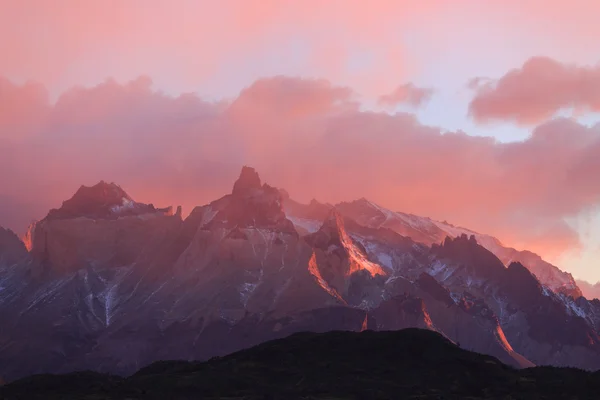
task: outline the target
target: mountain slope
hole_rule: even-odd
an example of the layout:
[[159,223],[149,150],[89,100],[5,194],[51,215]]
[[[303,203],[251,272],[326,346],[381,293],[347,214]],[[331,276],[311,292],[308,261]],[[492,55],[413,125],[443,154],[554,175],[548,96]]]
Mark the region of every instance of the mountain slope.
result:
[[300,333],[202,363],[176,362],[159,362],[144,368],[128,378],[122,379],[112,376],[89,373],[80,373],[62,376],[35,376],[18,381],[0,388],[1,398],[56,399],[60,398],[151,399],[228,398],[263,399],[268,392],[269,398],[280,399],[311,398],[315,399],[410,398],[484,399],[497,398],[532,399],[592,399],[600,396],[600,385],[597,374],[576,370],[543,367],[521,370],[516,370],[502,364],[495,358],[463,350],[435,332],[415,328],[392,332],[353,332]]
[[431,249],[436,261],[430,265],[427,271],[452,292],[458,293],[467,291],[482,300],[493,311],[504,331],[508,340],[515,349],[537,365],[557,364],[567,366],[576,366],[595,370],[600,368],[600,338],[592,323],[581,315],[574,313],[571,305],[562,295],[554,293],[543,286],[532,273],[521,264],[514,262],[507,267],[488,250],[478,245],[474,236],[468,238],[464,235],[455,239],[447,238],[441,246],[435,246]]
[[[297,332],[384,330],[416,327],[438,332],[465,349],[486,353],[514,367],[548,364],[599,369],[598,332],[600,325],[600,302],[567,296],[560,290],[553,291],[520,264],[507,264],[479,243],[476,235],[447,238],[430,245],[397,233],[401,229],[421,229],[421,235],[443,235],[435,222],[422,229],[419,217],[390,213],[363,199],[338,208],[314,201],[307,205],[296,203],[282,191],[262,182],[256,170],[244,166],[230,193],[208,204],[196,207],[184,221],[178,213],[134,202],[118,185],[103,183],[78,192],[64,204],[58,218],[54,212],[34,226],[30,253],[13,234],[0,234],[0,320],[9,322],[0,325],[0,375],[8,381],[33,373],[87,370],[126,375],[160,359],[206,360]],[[125,199],[135,206],[115,215],[114,207]]]
[[[363,198],[355,201],[338,203],[335,207],[339,212],[362,225],[375,228],[387,228],[421,243],[429,245],[441,243],[447,236],[456,237],[463,235],[475,236],[479,244],[488,249],[507,265],[514,261],[522,263],[546,286],[555,292],[564,294],[575,299],[582,296],[581,291],[571,274],[562,271],[557,267],[545,261],[537,254],[527,251],[521,251],[505,246],[496,238],[489,235],[482,234],[444,222],[435,221],[428,218],[388,210],[364,198]],[[298,217],[298,221],[308,226],[310,225],[310,218],[306,216]],[[294,216],[299,207],[295,204],[288,207],[290,214]],[[316,210],[315,205],[311,207]]]

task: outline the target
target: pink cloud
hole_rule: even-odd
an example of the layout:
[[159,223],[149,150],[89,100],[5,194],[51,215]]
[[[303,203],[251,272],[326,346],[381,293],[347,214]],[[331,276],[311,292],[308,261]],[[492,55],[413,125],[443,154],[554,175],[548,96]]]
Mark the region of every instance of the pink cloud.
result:
[[[82,184],[92,184],[102,179],[119,183],[137,200],[162,205],[181,204],[188,211],[228,192],[242,164],[254,165],[268,183],[286,188],[294,198],[304,202],[314,198],[330,202],[367,197],[391,209],[429,216],[495,235],[508,244],[531,249],[550,256],[579,246],[578,234],[563,221],[600,204],[600,189],[596,180],[600,173],[600,126],[589,127],[567,119],[553,120],[535,128],[530,138],[522,142],[500,143],[491,138],[470,136],[462,132],[442,133],[440,129],[420,124],[412,114],[400,113],[393,115],[361,111],[353,99],[353,91],[324,81],[278,77],[256,81],[229,103],[209,103],[193,95],[171,97],[153,89],[148,77],[122,84],[110,79],[97,86],[68,89],[53,106],[45,97],[31,94],[44,93],[42,86],[14,86],[0,92],[0,103],[10,98],[20,99],[19,113],[14,114],[0,141],[0,223],[22,232],[31,219],[43,217],[49,208],[58,206]],[[31,126],[29,115],[41,115]]]
[[394,107],[398,105],[408,105],[416,108],[425,104],[432,97],[434,90],[431,88],[424,88],[418,87],[411,83],[407,83],[398,86],[395,90],[388,94],[379,97],[379,104],[385,106]]
[[471,86],[475,88],[476,94],[469,106],[470,115],[478,122],[485,122],[493,120],[506,120],[525,125],[539,123],[555,115],[561,110],[572,109],[578,112],[600,112],[600,66],[578,66],[560,63],[547,57],[534,57],[525,62],[522,67],[509,72],[496,81],[474,81]]
[[[380,0],[366,7],[362,1],[352,0],[314,1],[234,0],[224,2],[135,0],[125,2],[93,0],[82,3],[76,0],[58,0],[51,2],[28,0],[14,2],[0,0],[0,47],[3,61],[0,67],[0,74],[19,79],[35,79],[46,82],[53,92],[77,82],[95,83],[107,76],[130,79],[142,72],[155,77],[168,77],[169,82],[179,87],[196,88],[208,85],[225,70],[234,68],[237,74],[253,79],[266,73],[294,72],[304,75],[336,77],[341,81],[357,80],[364,92],[381,90],[387,82],[383,79],[402,73],[404,50],[393,34],[400,23],[410,27],[437,7],[438,0],[429,0],[417,3]],[[355,46],[370,50],[375,60],[367,74],[355,74],[347,65]],[[303,48],[301,59],[290,64],[287,60],[297,60],[298,47]],[[379,77],[377,83],[370,76],[373,72]],[[255,62],[260,65],[254,71],[251,66]]]
[[4,78],[0,77],[0,140],[6,135],[10,135],[12,139],[22,139],[28,136],[30,133],[40,129],[40,125],[44,123],[49,110],[48,101],[48,95],[44,86],[36,83],[30,82],[20,86],[15,84]]
[[[372,0],[368,5],[359,0],[302,1],[270,0],[231,0],[227,1],[151,0],[112,1],[92,0],[18,1],[0,0],[0,48],[2,52],[1,75],[22,81],[32,79],[44,82],[52,96],[77,83],[95,84],[110,76],[120,80],[130,80],[142,73],[152,76],[161,87],[172,91],[212,89],[211,95],[219,96],[224,91],[250,83],[258,77],[284,73],[302,76],[324,77],[338,84],[350,85],[360,93],[374,98],[390,90],[389,84],[418,74],[432,64],[463,59],[457,68],[472,65],[476,58],[521,57],[513,45],[509,51],[499,52],[498,46],[515,42],[528,51],[543,54],[550,44],[557,53],[578,56],[593,47],[600,32],[594,16],[598,14],[599,3],[587,0],[555,1],[524,0],[520,2],[463,0],[451,2],[440,0]],[[356,69],[352,64],[356,58],[369,58],[368,65]],[[491,36],[507,38],[493,41]],[[506,33],[507,20],[512,28]]]

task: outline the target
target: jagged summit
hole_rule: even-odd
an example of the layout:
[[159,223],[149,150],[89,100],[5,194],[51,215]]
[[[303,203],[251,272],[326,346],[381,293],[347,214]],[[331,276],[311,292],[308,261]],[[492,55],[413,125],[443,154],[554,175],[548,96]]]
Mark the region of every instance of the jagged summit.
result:
[[210,207],[214,215],[204,227],[208,229],[219,228],[231,229],[236,228],[264,228],[275,231],[298,235],[292,222],[286,218],[283,208],[283,200],[284,194],[281,190],[266,184],[261,184],[260,176],[253,167],[243,166],[239,176],[234,184],[232,193],[212,203]]
[[89,186],[82,185],[71,198],[63,202],[62,206],[58,209],[54,209],[49,212],[45,220],[85,217],[95,219],[112,219],[127,215],[137,215],[158,212],[165,214],[172,214],[172,208],[157,209],[151,204],[147,204],[135,202],[120,186],[114,183],[108,183],[103,180],[93,186]]
[[88,203],[105,204],[115,204],[113,205],[121,204],[124,200],[133,201],[133,199],[118,185],[113,182],[109,183],[102,180],[98,183],[90,187],[83,185],[79,188],[72,198],[64,202],[64,206],[72,206],[86,202]]
[[347,246],[352,245],[352,241],[348,236],[346,232],[342,215],[335,208],[331,208],[318,231],[306,237],[306,240],[314,246],[324,250],[331,249],[333,245],[338,249],[343,250],[345,253]]
[[341,236],[345,234],[345,230],[343,217],[340,213],[336,208],[332,208],[329,213],[324,222],[320,230],[326,230],[337,235],[337,236]]
[[364,246],[356,244],[347,232],[345,227],[344,218],[337,209],[332,208],[318,231],[305,237],[305,240],[317,250],[317,261],[322,272],[329,284],[341,293],[346,293],[348,284],[347,279],[356,272],[365,271],[372,277],[379,275],[384,276],[388,274],[381,266],[368,260]]
[[502,262],[490,251],[478,243],[474,235],[469,236],[463,234],[456,237],[447,236],[441,245],[433,245],[431,250],[443,259],[450,259],[460,264],[467,265],[476,266],[478,269],[494,276],[501,276],[506,268]]
[[253,167],[243,166],[239,177],[234,184],[232,193],[234,196],[237,195],[248,193],[249,191],[261,189],[261,180],[258,173]]

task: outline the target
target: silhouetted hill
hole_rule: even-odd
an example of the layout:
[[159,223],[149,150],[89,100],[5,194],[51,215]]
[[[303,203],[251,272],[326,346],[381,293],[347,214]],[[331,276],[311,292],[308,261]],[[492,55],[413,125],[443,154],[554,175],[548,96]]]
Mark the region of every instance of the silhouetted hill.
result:
[[544,367],[516,370],[501,363],[495,358],[464,350],[437,333],[429,330],[406,329],[399,331],[376,332],[372,331],[359,332],[299,333],[205,362],[164,361],[155,363],[124,379],[90,372],[84,372],[65,375],[39,375],[19,380],[0,388],[0,398],[5,399],[293,399],[585,399],[600,399],[600,374],[575,369]]

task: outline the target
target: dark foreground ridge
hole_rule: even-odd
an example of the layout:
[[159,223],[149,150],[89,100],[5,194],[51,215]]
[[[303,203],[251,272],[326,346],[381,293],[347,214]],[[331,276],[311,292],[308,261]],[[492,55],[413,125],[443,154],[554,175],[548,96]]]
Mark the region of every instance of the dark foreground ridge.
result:
[[152,364],[126,379],[92,372],[82,372],[63,375],[38,375],[19,380],[0,388],[0,399],[238,399],[526,399],[600,399],[600,374],[565,368],[541,367],[519,370],[506,366],[493,357],[463,350],[436,332],[418,329],[406,329],[399,331],[376,332],[372,331],[356,332],[298,333],[285,338],[264,343],[255,347],[204,362],[165,361]]

